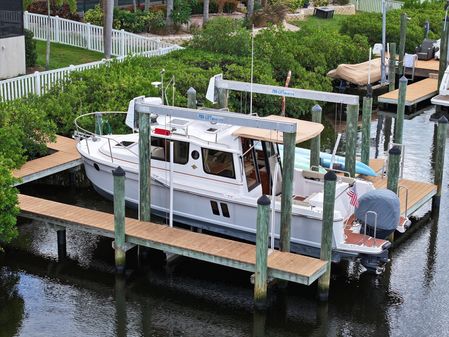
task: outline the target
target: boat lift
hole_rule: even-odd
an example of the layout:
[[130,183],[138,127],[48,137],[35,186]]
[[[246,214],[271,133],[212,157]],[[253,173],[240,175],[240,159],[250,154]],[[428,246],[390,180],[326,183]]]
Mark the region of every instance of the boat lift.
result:
[[[283,157],[283,167],[284,165],[282,184],[280,246],[281,251],[290,251],[291,224],[294,162],[295,158],[295,148],[298,124],[293,122],[288,122],[280,120],[271,120],[256,116],[210,109],[200,110],[147,103],[141,98],[135,100],[134,109],[135,113],[139,115],[139,138],[140,175],[145,178],[140,179],[140,191],[146,191],[139,194],[139,205],[151,205],[149,189],[149,184],[151,180],[151,169],[148,161],[150,148],[149,136],[148,131],[150,113],[202,121],[278,131],[283,133],[284,152]],[[352,95],[282,87],[270,85],[224,80],[222,74],[218,74],[210,79],[206,97],[214,102],[218,100],[227,101],[227,91],[232,90],[310,100],[344,104],[348,105],[347,149],[346,166],[351,175],[355,175],[356,156],[357,120],[359,108],[359,99],[357,95]],[[150,220],[149,207],[139,207],[139,219],[144,220]]]
[[230,90],[247,92],[285,97],[333,103],[338,103],[350,105],[359,105],[359,97],[355,95],[344,94],[311,90],[292,88],[288,88],[280,86],[268,85],[228,80],[223,79],[222,74],[218,74],[210,79],[206,97],[211,102],[216,103],[219,98],[219,94],[220,90]]

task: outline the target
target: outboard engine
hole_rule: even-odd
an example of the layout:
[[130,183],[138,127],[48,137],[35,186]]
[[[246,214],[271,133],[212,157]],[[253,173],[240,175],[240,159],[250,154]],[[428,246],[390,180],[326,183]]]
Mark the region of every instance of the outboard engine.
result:
[[[381,239],[385,239],[393,232],[394,232],[400,221],[400,201],[397,195],[392,191],[385,189],[378,189],[367,192],[360,197],[358,201],[359,205],[355,210],[355,215],[358,221],[362,224],[361,229],[361,233],[364,233],[365,229],[365,217],[366,219],[366,234]],[[373,212],[377,215],[377,225],[376,222],[376,217]]]

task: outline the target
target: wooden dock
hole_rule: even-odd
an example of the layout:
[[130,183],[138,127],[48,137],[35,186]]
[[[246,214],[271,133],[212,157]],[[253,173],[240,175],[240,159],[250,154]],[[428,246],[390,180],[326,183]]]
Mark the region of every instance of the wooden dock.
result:
[[[423,101],[430,99],[438,93],[438,80],[433,78],[429,78],[413,83],[407,86],[405,106],[413,106]],[[397,105],[398,101],[399,89],[389,92],[378,97],[378,102],[390,104]]]
[[13,176],[22,180],[18,185],[33,181],[59,172],[79,166],[82,162],[79,154],[76,149],[76,140],[69,138],[60,136],[56,136],[56,142],[47,144],[47,147],[51,150],[55,152],[43,157],[26,162],[21,168],[13,171]]
[[[414,72],[415,77],[423,77],[427,78],[431,76],[433,74],[438,74],[439,70],[439,60],[432,59],[427,61],[421,60],[417,60],[415,66],[415,74]],[[406,68],[406,75],[412,75],[412,69],[410,68]]]
[[[406,213],[407,215],[411,215],[419,209],[435,195],[437,191],[437,186],[433,184],[429,183],[415,181],[407,179],[399,179],[399,194],[401,209],[401,213]],[[387,176],[380,175],[376,177],[363,177],[367,180],[371,181],[374,185],[376,189],[387,189]],[[408,191],[408,197],[407,208],[406,205],[406,199],[407,189]]]
[[[130,218],[125,219],[126,240],[128,244],[144,246],[163,251],[251,272],[255,272],[256,250],[255,245],[217,237],[191,231],[148,222],[143,222]],[[107,237],[114,238],[114,215],[107,213],[51,201],[21,194],[19,199],[22,217],[28,218],[54,224],[58,226],[70,228],[96,234]],[[327,261],[286,252],[274,251],[268,256],[268,276],[273,278],[280,279],[302,284],[309,285],[321,276],[326,270]]]

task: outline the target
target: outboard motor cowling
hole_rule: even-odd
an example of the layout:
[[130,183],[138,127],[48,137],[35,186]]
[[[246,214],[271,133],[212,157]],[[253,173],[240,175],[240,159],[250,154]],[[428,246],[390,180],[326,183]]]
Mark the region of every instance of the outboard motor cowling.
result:
[[[361,233],[364,233],[365,227],[365,214],[366,216],[366,233],[371,236],[382,239],[386,238],[393,232],[394,232],[400,221],[400,201],[397,195],[392,191],[385,189],[378,189],[367,192],[360,197],[358,201],[359,205],[355,210],[355,215],[358,221],[362,224]],[[369,211],[377,213],[377,221],[376,234],[374,231],[376,224],[375,216]]]

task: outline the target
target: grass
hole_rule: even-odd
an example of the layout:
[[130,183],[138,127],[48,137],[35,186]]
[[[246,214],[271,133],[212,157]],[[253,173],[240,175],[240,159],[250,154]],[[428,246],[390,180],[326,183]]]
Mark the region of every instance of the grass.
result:
[[304,20],[293,20],[288,22],[302,28],[307,27],[314,30],[329,30],[339,32],[341,26],[343,21],[348,17],[345,15],[334,15],[334,17],[330,19],[326,19],[318,18],[314,16],[309,16]]
[[[50,69],[54,69],[66,67],[72,65],[76,65],[100,60],[104,57],[102,53],[95,52],[84,49],[61,44],[51,43],[50,54]],[[36,43],[37,59],[36,66],[39,67],[45,68],[46,48],[46,42],[37,40]]]

